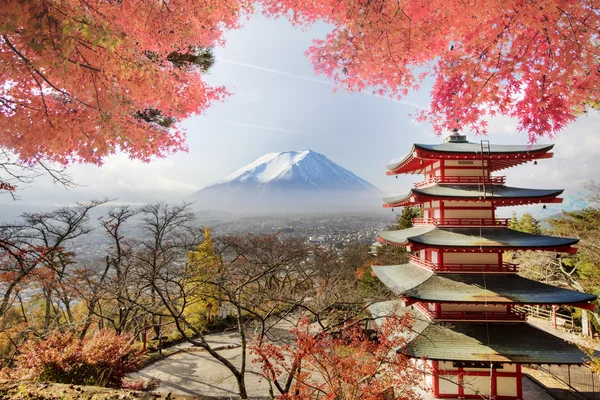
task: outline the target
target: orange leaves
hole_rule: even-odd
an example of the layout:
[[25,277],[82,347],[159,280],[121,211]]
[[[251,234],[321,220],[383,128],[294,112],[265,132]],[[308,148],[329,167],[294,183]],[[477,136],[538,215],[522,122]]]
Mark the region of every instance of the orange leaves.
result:
[[131,337],[127,335],[118,335],[109,330],[100,330],[91,337],[83,339],[79,339],[76,332],[69,332],[65,333],[53,332],[46,339],[26,341],[17,359],[17,367],[14,373],[18,378],[66,383],[102,385],[119,387],[126,373],[132,372],[142,367],[144,360],[145,351],[138,347],[133,347]]
[[[208,49],[223,42],[223,31],[239,28],[239,17],[251,12],[254,0],[185,0],[132,2],[61,0],[6,0],[0,4],[0,123],[3,128],[0,145],[17,154],[25,162],[47,159],[62,163],[85,162],[100,164],[105,156],[120,150],[134,158],[144,160],[185,149],[185,132],[179,125],[167,126],[135,117],[137,113],[150,109],[158,110],[164,121],[179,121],[205,110],[228,95],[224,88],[212,88],[203,81],[199,65],[177,66],[168,55],[193,49]],[[496,113],[518,118],[520,128],[528,133],[531,142],[541,135],[553,135],[576,117],[576,112],[599,100],[600,83],[598,38],[600,14],[592,0],[574,1],[557,0],[488,2],[396,0],[259,0],[263,13],[276,17],[283,15],[299,26],[325,20],[334,30],[309,48],[307,54],[318,72],[325,74],[350,91],[368,91],[400,98],[419,87],[427,76],[434,78],[431,106],[416,117],[429,120],[437,133],[458,127],[484,133],[486,115]]]
[[[280,390],[280,398],[287,400],[298,400],[317,397],[325,399],[354,399],[381,400],[383,393],[393,388],[399,399],[414,399],[419,398],[415,391],[422,376],[410,360],[395,351],[407,343],[401,333],[410,330],[411,323],[410,318],[405,317],[388,317],[380,327],[377,339],[370,338],[365,330],[358,327],[356,323],[348,322],[348,327],[335,334],[313,332],[307,321],[302,322],[298,328],[291,330],[294,336],[293,345],[278,345],[263,342],[252,345],[252,351],[258,355],[258,361],[262,366],[264,376]],[[290,374],[295,378],[286,391],[283,382]]]
[[176,66],[165,58],[173,52],[186,51],[191,47],[208,48],[220,42],[223,31],[237,26],[239,15],[246,7],[237,0],[199,2],[184,0],[165,2],[81,2],[77,0],[57,1],[34,0],[26,2],[10,0],[1,4],[2,22],[0,26],[0,62],[3,67],[0,89],[0,120],[4,128],[0,145],[18,154],[22,161],[34,161],[39,157],[66,164],[74,161],[100,164],[105,156],[121,150],[135,158],[144,160],[185,149],[185,133],[179,126],[172,129],[135,118],[136,112],[151,108],[159,110],[165,118],[180,120],[201,112],[228,94],[223,88],[212,88],[202,81],[198,68]]
[[317,71],[333,78],[338,84],[351,90],[372,90],[376,93],[383,91],[400,98],[410,90],[416,90],[426,76],[424,67],[434,79],[431,107],[418,115],[419,120],[429,119],[437,133],[454,128],[470,128],[479,133],[486,133],[485,116],[493,112],[518,118],[520,129],[527,132],[532,143],[539,136],[554,134],[574,119],[577,111],[585,108],[585,104],[598,100],[600,85],[598,62],[600,55],[597,45],[600,22],[600,14],[592,1],[547,0],[532,2],[516,0],[500,2],[432,1],[403,0],[397,2],[354,0],[263,0],[267,13],[287,14],[294,23],[310,23],[322,19],[333,25],[333,32],[323,40],[316,41],[307,52]]

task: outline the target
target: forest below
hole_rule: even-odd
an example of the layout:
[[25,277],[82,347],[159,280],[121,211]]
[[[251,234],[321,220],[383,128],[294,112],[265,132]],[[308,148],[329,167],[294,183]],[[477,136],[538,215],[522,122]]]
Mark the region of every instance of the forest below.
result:
[[[359,243],[328,249],[297,238],[285,238],[278,235],[240,235],[213,237],[209,228],[199,226],[189,204],[173,205],[158,202],[137,208],[127,206],[107,207],[98,228],[110,241],[96,260],[80,260],[70,244],[91,234],[90,211],[106,204],[102,199],[46,212],[24,213],[17,222],[0,226],[1,275],[0,328],[0,353],[4,378],[154,390],[159,382],[129,381],[124,376],[163,356],[163,350],[184,340],[210,354],[236,377],[241,398],[247,397],[244,376],[248,354],[258,355],[272,394],[291,396],[290,392],[303,395],[352,390],[380,396],[386,387],[395,385],[397,392],[411,392],[418,375],[405,357],[388,355],[402,342],[370,341],[368,306],[376,302],[392,299],[393,295],[372,274],[369,266],[401,264],[407,261],[405,250],[390,246],[378,246],[375,252]],[[506,260],[520,265],[520,275],[552,285],[600,295],[600,207],[600,187],[593,182],[588,185],[590,207],[538,222],[531,214],[513,215],[508,227],[523,232],[580,238],[577,254],[526,251],[505,253]],[[381,372],[391,365],[405,371],[403,380],[390,385],[391,377],[375,373],[370,381],[350,380],[340,386],[338,377],[330,379],[329,386],[307,384],[313,377],[308,373],[311,355],[320,354],[320,368],[333,374],[340,362],[354,361],[344,369],[345,376],[353,376],[376,362]],[[243,365],[232,365],[206,338],[207,333],[235,328],[241,338]],[[598,313],[566,308],[562,311],[572,314],[578,323],[589,321],[582,331],[600,332],[600,319]],[[418,208],[405,207],[392,229],[410,228],[412,218],[421,215]],[[410,329],[410,317],[391,318],[380,330]],[[339,354],[326,350],[337,346],[345,350]]]

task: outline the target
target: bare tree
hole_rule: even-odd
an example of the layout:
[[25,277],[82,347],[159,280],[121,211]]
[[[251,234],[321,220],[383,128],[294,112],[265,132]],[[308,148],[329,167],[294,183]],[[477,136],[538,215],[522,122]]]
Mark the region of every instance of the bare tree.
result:
[[[190,207],[190,203],[185,203],[178,205],[172,205],[162,202],[156,202],[145,206],[140,209],[141,221],[137,227],[143,232],[143,238],[139,240],[132,254],[135,265],[135,279],[145,285],[144,289],[148,292],[147,301],[144,305],[145,309],[150,312],[155,335],[160,338],[161,334],[161,324],[159,319],[164,314],[160,311],[163,307],[157,296],[161,294],[157,292],[161,284],[167,284],[167,288],[174,277],[180,276],[186,262],[187,251],[191,250],[202,242],[203,230],[195,224],[196,217]],[[141,305],[141,298],[136,302]]]
[[0,148],[0,194],[9,194],[14,200],[18,199],[17,190],[21,189],[22,185],[26,185],[30,184],[37,178],[44,176],[50,177],[54,183],[66,187],[73,187],[77,185],[66,172],[64,168],[45,161],[39,158],[34,164],[20,162],[18,157],[10,153],[5,149]]
[[[40,249],[37,264],[42,267],[35,270],[38,283],[42,291],[45,303],[44,331],[49,328],[53,320],[59,318],[59,312],[63,310],[68,323],[74,322],[71,310],[71,305],[73,297],[68,281],[70,269],[73,263],[74,254],[65,247],[74,240],[89,233],[91,229],[88,223],[90,210],[106,203],[108,199],[103,200],[94,200],[71,207],[64,207],[48,212],[26,213],[22,215],[22,221],[17,226],[19,230],[20,240],[35,249]],[[57,296],[58,306],[53,307],[53,296]]]
[[[311,247],[296,239],[282,239],[276,235],[248,235],[217,238],[214,243],[216,258],[206,249],[205,259],[192,256],[186,268],[178,271],[161,272],[154,281],[155,291],[166,311],[163,315],[171,317],[181,335],[191,344],[202,348],[229,369],[237,381],[240,398],[248,398],[245,382],[249,339],[259,343],[291,340],[290,329],[298,324],[303,315],[315,322],[318,332],[334,332],[349,323],[357,323],[355,317],[365,317],[366,303],[358,294],[355,276],[335,252],[316,247]],[[232,309],[240,339],[241,349],[240,365],[234,365],[220,354],[206,339],[202,326],[195,325],[186,311],[199,302],[207,299]],[[281,394],[289,391],[298,369],[286,381],[273,383]]]

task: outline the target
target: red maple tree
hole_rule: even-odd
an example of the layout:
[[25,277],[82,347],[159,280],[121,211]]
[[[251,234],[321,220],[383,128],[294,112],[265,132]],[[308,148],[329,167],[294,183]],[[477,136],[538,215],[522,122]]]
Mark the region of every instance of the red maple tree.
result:
[[355,323],[335,334],[311,331],[311,326],[306,320],[302,320],[298,328],[292,330],[294,338],[292,343],[280,345],[269,342],[255,343],[250,350],[258,356],[255,362],[260,364],[265,378],[271,386],[273,392],[278,391],[278,398],[285,400],[301,400],[311,398],[357,400],[380,400],[388,398],[413,400],[420,398],[417,391],[425,371],[420,370],[410,359],[396,351],[407,344],[405,333],[409,331],[412,323],[411,317],[407,315],[399,317],[393,316],[387,317],[379,327],[377,339],[370,338],[367,332]]
[[185,149],[184,131],[176,122],[202,111],[226,95],[225,88],[212,88],[203,81],[202,73],[212,62],[211,47],[221,43],[223,31],[237,27],[243,5],[237,0],[217,0],[203,2],[178,0],[166,2],[149,1],[7,0],[0,3],[0,123],[3,127],[0,146],[18,155],[21,161],[34,163],[43,159],[65,164],[80,161],[100,164],[105,156],[120,151],[136,159],[147,160],[152,156],[162,156],[169,152]]
[[212,62],[210,48],[223,43],[223,31],[238,28],[240,16],[248,15],[256,3],[268,16],[285,16],[299,26],[325,20],[334,30],[323,39],[316,40],[307,53],[317,70],[349,90],[372,90],[378,94],[399,98],[420,87],[427,75],[434,78],[430,109],[419,112],[418,119],[429,119],[438,133],[445,129],[466,128],[485,133],[487,115],[502,114],[518,119],[520,129],[527,132],[531,141],[542,135],[553,135],[576,117],[577,113],[599,100],[599,60],[600,8],[595,0],[508,0],[500,2],[479,1],[361,0],[183,0],[159,1],[5,0],[0,5],[0,122],[3,127],[0,146],[17,155],[22,161],[34,163],[41,159],[65,163],[80,161],[100,164],[104,156],[120,151],[141,160],[185,149],[184,131],[177,122],[202,111],[226,95],[225,88],[206,85],[202,73]]
[[324,39],[315,41],[307,53],[318,72],[323,73],[350,90],[373,90],[380,94],[400,98],[419,87],[428,75],[434,78],[430,109],[420,111],[419,120],[429,119],[438,134],[447,129],[470,128],[481,134],[486,131],[486,115],[501,114],[516,118],[519,129],[527,132],[532,143],[539,136],[551,136],[573,120],[588,104],[600,101],[600,49],[598,45],[600,30],[600,7],[595,0],[511,0],[499,2],[486,1],[352,0],[264,0],[266,14],[287,15],[294,24],[304,25],[323,20],[333,26],[333,31]]

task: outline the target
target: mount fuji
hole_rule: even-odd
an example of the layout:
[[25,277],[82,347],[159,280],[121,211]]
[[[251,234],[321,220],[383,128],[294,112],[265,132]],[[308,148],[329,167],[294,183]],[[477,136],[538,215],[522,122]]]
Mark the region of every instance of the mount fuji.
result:
[[245,212],[310,212],[338,210],[349,211],[376,211],[380,206],[381,190],[335,163],[320,153],[307,149],[308,150],[270,153],[263,156],[223,178],[190,195],[187,199],[196,203],[196,207],[233,210]]

